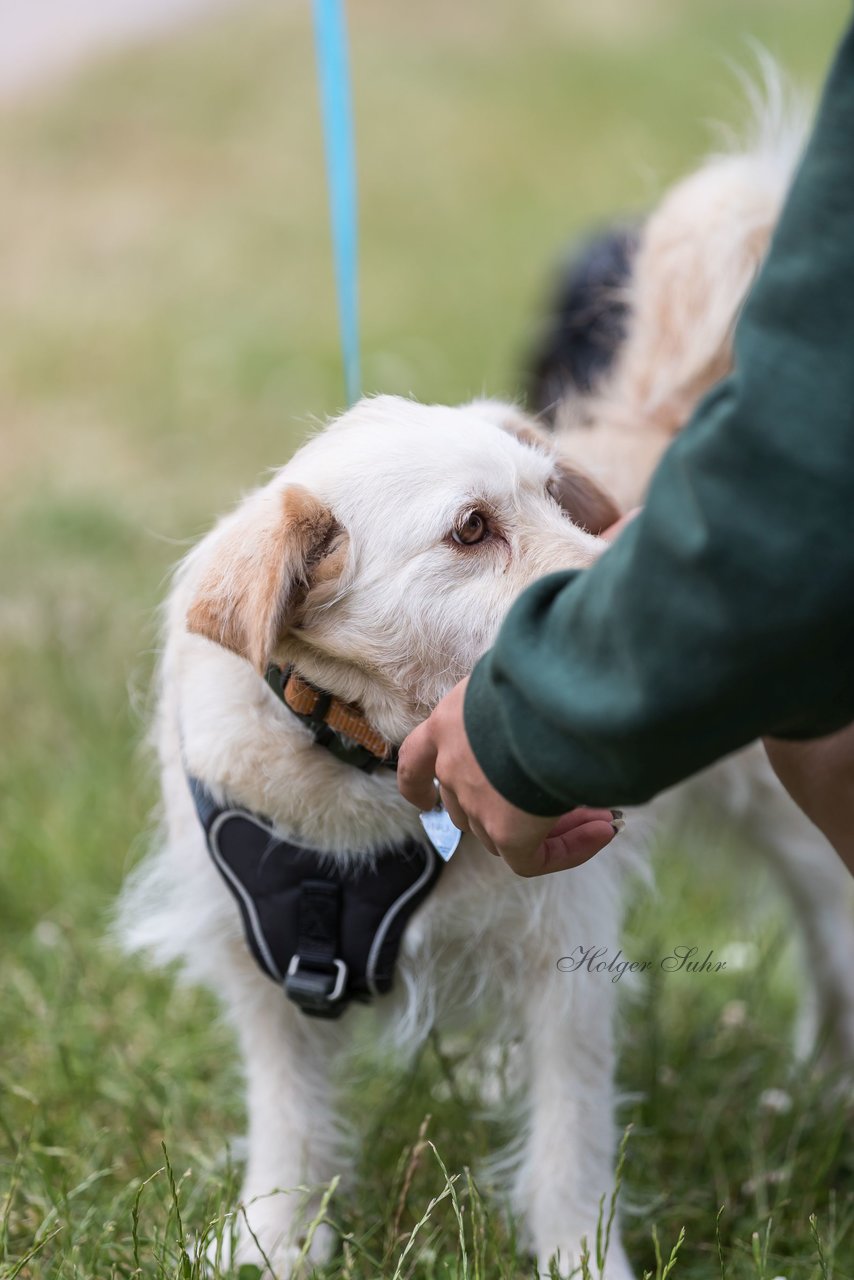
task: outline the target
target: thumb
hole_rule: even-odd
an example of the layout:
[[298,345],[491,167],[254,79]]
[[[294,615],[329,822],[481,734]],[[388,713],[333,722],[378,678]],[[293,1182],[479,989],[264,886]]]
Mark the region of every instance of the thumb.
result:
[[403,797],[422,812],[433,809],[437,802],[436,788],[434,783],[437,753],[429,717],[404,740],[399,753],[397,775],[398,788]]

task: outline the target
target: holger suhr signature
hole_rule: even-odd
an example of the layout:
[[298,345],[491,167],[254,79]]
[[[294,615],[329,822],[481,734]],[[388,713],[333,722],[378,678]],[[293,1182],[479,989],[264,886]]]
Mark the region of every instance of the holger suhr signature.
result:
[[569,973],[583,971],[591,973],[608,973],[612,982],[618,982],[627,972],[632,974],[647,972],[656,967],[667,973],[719,973],[726,969],[726,961],[716,960],[711,949],[701,959],[700,948],[686,944],[674,947],[667,955],[657,960],[629,960],[624,958],[621,949],[611,956],[607,947],[578,945],[570,955],[561,957],[557,962],[558,971]]

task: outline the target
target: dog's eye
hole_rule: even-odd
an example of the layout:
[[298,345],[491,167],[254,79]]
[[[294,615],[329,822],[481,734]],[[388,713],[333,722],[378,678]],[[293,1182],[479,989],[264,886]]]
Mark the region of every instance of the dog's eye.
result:
[[483,515],[477,511],[472,511],[452,532],[452,539],[460,545],[473,545],[483,541],[488,531],[487,521]]

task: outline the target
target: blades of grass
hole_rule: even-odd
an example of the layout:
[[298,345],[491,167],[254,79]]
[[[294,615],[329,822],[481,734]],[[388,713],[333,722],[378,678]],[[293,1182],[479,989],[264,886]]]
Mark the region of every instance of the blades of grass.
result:
[[[342,1242],[342,1246],[346,1246],[351,1255],[356,1253],[370,1265],[371,1273],[378,1276],[383,1275],[386,1269],[382,1261],[369,1251],[364,1238],[360,1239],[352,1231],[348,1231],[332,1217],[328,1216],[327,1221]],[[367,1238],[370,1239],[370,1233]]]
[[593,1277],[590,1265],[591,1258],[587,1238],[583,1237],[581,1242],[580,1271],[581,1280],[593,1280]]
[[721,1280],[726,1280],[726,1269],[724,1261],[722,1244],[720,1232],[720,1222],[726,1207],[722,1205],[719,1209],[715,1221],[715,1238],[720,1268]]
[[59,1225],[53,1232],[46,1236],[36,1244],[32,1248],[23,1258],[21,1258],[12,1271],[8,1273],[6,1280],[14,1280],[22,1272],[24,1267],[53,1239],[63,1230],[63,1225]]
[[601,1279],[604,1269],[605,1256],[604,1235],[605,1193],[603,1193],[599,1200],[597,1215],[595,1246],[596,1265]]
[[763,1240],[758,1231],[753,1232],[751,1238],[751,1252],[758,1280],[767,1280],[768,1274],[768,1261],[770,1241],[770,1236],[772,1225],[772,1217],[768,1218]]
[[391,1238],[392,1248],[396,1244],[404,1211],[413,1180],[419,1166],[421,1157],[426,1147],[426,1133],[431,1120],[431,1115],[427,1113],[421,1123],[416,1140],[410,1149],[403,1175],[400,1192],[397,1203],[393,1220]]
[[825,1254],[823,1243],[818,1223],[817,1215],[814,1213],[809,1216],[810,1231],[817,1250],[819,1267],[822,1280],[831,1280],[832,1273]]
[[[207,1279],[218,1274],[223,1261],[224,1229],[234,1217],[234,1213],[226,1213],[209,1218],[204,1226],[194,1238],[193,1274],[195,1280]],[[214,1256],[210,1256],[212,1247]]]
[[634,1126],[631,1122],[625,1129],[619,1147],[613,1187],[609,1205],[609,1211],[603,1241],[602,1236],[602,1221],[604,1209],[604,1194],[600,1201],[596,1242],[596,1258],[600,1279],[603,1280],[605,1266],[610,1245],[611,1236],[619,1195],[622,1185],[628,1145]]
[[666,1280],[675,1268],[679,1253],[685,1240],[685,1227],[683,1226],[680,1230],[677,1240],[671,1251],[670,1257],[661,1274],[660,1280]]
[[451,1178],[443,1161],[432,1141],[427,1141],[434,1154],[444,1177],[449,1191],[455,1217],[457,1222],[462,1266],[462,1272],[463,1280],[468,1280],[468,1262],[462,1208],[457,1194],[455,1185],[458,1175]]
[[64,1214],[66,1221],[74,1221],[75,1227],[82,1235],[86,1235],[88,1226],[92,1222],[99,1221],[100,1215],[93,1206],[81,1214],[74,1215],[71,1206],[71,1202],[88,1191],[96,1184],[110,1177],[113,1172],[111,1167],[93,1170],[86,1178],[69,1190],[62,1190],[60,1204],[54,1204],[49,1210],[39,1226],[37,1235],[46,1232],[51,1228],[54,1221]]
[[768,1259],[773,1218],[772,1216],[769,1216],[766,1227],[762,1250],[763,1273],[767,1274],[768,1268]]
[[[240,1209],[240,1213],[246,1226],[248,1232],[272,1277],[276,1277],[271,1263],[256,1234],[249,1221],[245,1205],[241,1204]],[[233,1253],[233,1244],[232,1246],[232,1255]]]
[[420,1231],[427,1223],[435,1207],[450,1195],[447,1183],[442,1191],[430,1200],[424,1213],[411,1232],[406,1245],[399,1258],[391,1280],[399,1280],[402,1275],[404,1263],[413,1246]]
[[472,1240],[473,1280],[483,1280],[486,1260],[486,1246],[485,1213],[482,1199],[469,1169],[467,1166],[464,1171],[468,1193],[469,1202],[471,1206]]
[[335,1175],[324,1192],[317,1213],[309,1225],[299,1256],[299,1262],[306,1261],[314,1236],[321,1224],[325,1221],[329,1204],[340,1182],[340,1175]]
[[140,1257],[139,1222],[139,1208],[142,1194],[146,1186],[165,1171],[165,1165],[161,1167],[140,1183],[137,1189],[131,1211],[131,1222],[132,1252],[136,1270],[142,1275],[142,1266]]
[[230,1231],[233,1239],[235,1219],[239,1217],[239,1208],[223,1208],[223,1196],[227,1205],[232,1206],[236,1200],[235,1171],[230,1146],[227,1142],[221,1185],[209,1187],[205,1199],[204,1216],[205,1224],[194,1236],[194,1276],[201,1280],[210,1280],[219,1275],[224,1259],[225,1237],[226,1230]]
[[765,1265],[761,1249],[759,1233],[755,1230],[751,1236],[751,1251],[758,1280],[765,1280],[766,1274]]
[[[24,1163],[25,1152],[30,1148],[32,1141],[32,1121],[22,1141],[15,1145],[11,1130],[7,1130],[10,1137],[10,1145],[15,1146],[15,1155],[11,1175],[2,1213],[2,1240],[4,1258],[8,1251],[9,1224],[15,1199],[21,1179],[21,1173]],[[6,1131],[5,1121],[3,1127]]]
[[161,1147],[163,1152],[168,1179],[171,1200],[174,1210],[178,1234],[179,1254],[179,1262],[181,1270],[182,1280],[192,1280],[192,1266],[186,1246],[186,1240],[180,1208],[178,1190],[165,1141],[161,1141]]

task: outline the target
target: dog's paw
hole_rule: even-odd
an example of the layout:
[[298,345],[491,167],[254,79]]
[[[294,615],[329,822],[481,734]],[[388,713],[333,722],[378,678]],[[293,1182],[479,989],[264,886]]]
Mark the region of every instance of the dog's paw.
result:
[[315,1228],[309,1241],[302,1239],[293,1240],[293,1229],[281,1224],[252,1222],[251,1207],[246,1216],[242,1214],[231,1220],[223,1233],[209,1243],[206,1252],[206,1280],[303,1280],[310,1275],[313,1267],[328,1262],[335,1250],[336,1238],[334,1230],[323,1222]]

